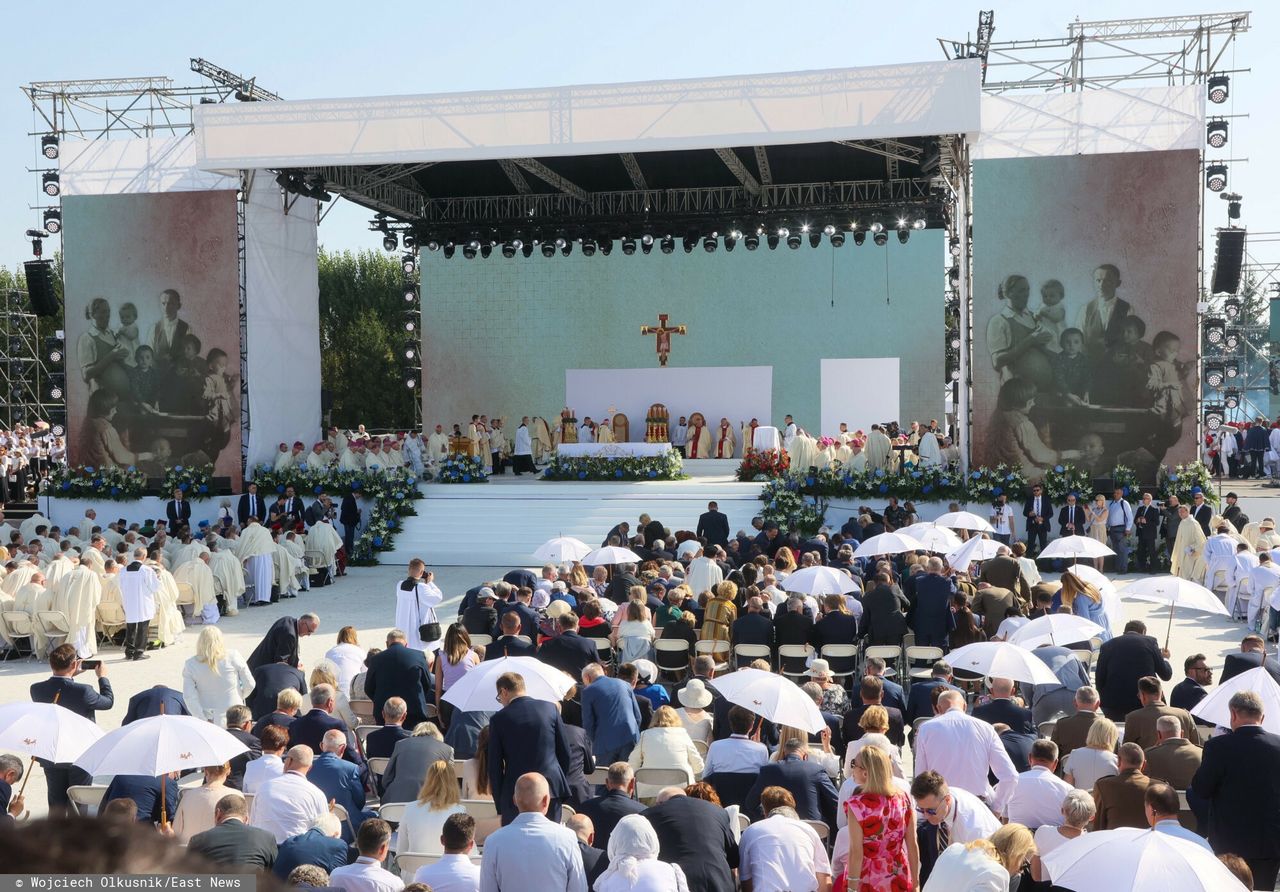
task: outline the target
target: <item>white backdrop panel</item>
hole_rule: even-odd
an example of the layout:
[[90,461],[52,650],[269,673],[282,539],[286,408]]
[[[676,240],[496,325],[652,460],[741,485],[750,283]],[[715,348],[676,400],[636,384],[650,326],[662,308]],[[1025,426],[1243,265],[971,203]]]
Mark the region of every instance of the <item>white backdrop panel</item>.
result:
[[871,424],[900,419],[900,380],[899,357],[881,358],[846,358],[824,359],[820,360],[820,378],[822,435],[836,436],[841,422],[847,423],[850,430],[868,430]]
[[196,165],[196,138],[190,133],[178,137],[92,140],[65,139],[60,143],[59,174],[63,196],[132,194],[235,189],[239,187],[239,178],[200,170]]
[[579,422],[588,416],[597,422],[608,415],[611,407],[627,415],[631,440],[643,440],[648,408],[655,403],[666,404],[673,424],[681,416],[701,411],[713,429],[726,416],[736,428],[754,417],[763,425],[772,417],[772,366],[747,366],[743,367],[704,367],[609,369],[566,369],[566,405],[574,409]]
[[304,441],[308,446],[320,437],[321,415],[316,200],[298,197],[285,214],[280,193],[269,172],[257,171],[246,206],[246,295],[250,425],[247,459],[249,470],[272,457],[280,442]]
[[1205,135],[1205,93],[1203,85],[1184,85],[1121,90],[1111,89],[1048,94],[1026,93],[984,94],[981,98],[981,133],[974,152],[974,159],[984,159],[1197,149],[1203,146]]
[[201,167],[210,170],[515,158],[799,143],[976,132],[979,122],[980,64],[976,59],[873,67],[490,92],[200,105],[195,108]]

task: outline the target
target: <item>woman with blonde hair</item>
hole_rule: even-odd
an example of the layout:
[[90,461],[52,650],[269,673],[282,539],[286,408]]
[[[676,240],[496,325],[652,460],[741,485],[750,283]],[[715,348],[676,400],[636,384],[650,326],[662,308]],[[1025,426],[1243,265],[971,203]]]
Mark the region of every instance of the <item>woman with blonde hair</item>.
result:
[[196,644],[196,655],[186,660],[183,666],[183,698],[192,716],[221,726],[225,726],[225,715],[228,708],[235,705],[243,705],[247,696],[253,691],[256,683],[244,659],[238,651],[227,649],[222,631],[215,624],[202,628]]
[[[877,747],[863,747],[852,761],[851,774],[857,785],[852,796],[842,804],[848,823],[839,833],[846,835],[848,859],[844,872],[845,887],[863,892],[894,892],[901,889],[914,889],[919,875],[919,851],[915,828],[915,817],[911,798],[894,784],[889,757]],[[847,850],[837,841],[836,850]]]
[[214,813],[217,802],[226,794],[239,792],[225,785],[230,772],[230,764],[224,763],[216,766],[208,766],[203,769],[204,779],[202,786],[183,790],[173,822],[174,839],[183,846],[196,834],[213,829],[216,825]]
[[337,635],[337,643],[327,651],[324,658],[335,664],[339,689],[350,696],[351,684],[357,675],[364,670],[366,651],[359,645],[357,631],[354,626],[342,626]]
[[443,760],[436,760],[428,767],[426,777],[419,790],[416,801],[407,805],[400,820],[396,853],[444,854],[440,838],[445,821],[452,814],[466,811],[460,802],[458,781],[450,764]]
[[447,728],[454,711],[452,705],[443,700],[443,694],[468,672],[480,663],[480,656],[472,649],[469,635],[462,623],[458,622],[449,626],[444,638],[444,642],[434,666],[435,686],[435,700],[441,723]]
[[1078,789],[1092,790],[1098,778],[1118,775],[1118,761],[1115,751],[1119,735],[1116,725],[1108,719],[1098,716],[1088,730],[1085,746],[1073,749],[1063,764],[1064,779]]
[[[692,784],[703,766],[703,759],[685,728],[676,710],[665,704],[654,711],[650,727],[642,732],[628,759],[633,769],[654,768],[681,770],[686,774],[686,784]],[[662,786],[647,784],[637,784],[637,797],[643,799],[656,797]]]
[[776,577],[778,581],[782,581],[789,575],[796,570],[797,565],[795,557],[791,549],[787,546],[783,546],[778,549],[775,555],[773,563]]
[[713,590],[713,597],[705,604],[700,641],[720,641],[729,642],[731,638],[731,626],[737,618],[737,609],[734,602],[738,592],[738,586],[728,579],[717,585]]
[[1073,614],[1086,618],[1102,627],[1103,631],[1097,636],[1105,642],[1111,638],[1108,621],[1099,590],[1092,584],[1079,578],[1068,570],[1061,575],[1061,603],[1070,607]]
[[809,733],[803,729],[783,725],[778,730],[778,743],[769,761],[780,762],[787,756],[785,751],[788,741],[795,739],[805,743],[808,748],[808,758],[818,764],[834,779],[839,773],[840,762],[830,743],[830,729],[825,727],[820,735],[821,742],[817,744],[809,744]]
[[[1033,835],[1027,826],[1013,821],[1001,827],[993,833],[989,839],[1011,879],[1010,888],[1016,888],[1026,882],[1028,887],[1031,882],[1030,868],[1037,851]],[[1018,883],[1013,882],[1013,878],[1019,878]]]
[[618,625],[612,640],[617,664],[626,663],[644,659],[651,659],[655,632],[649,610],[642,600],[629,600],[625,608],[625,619]]
[[883,743],[887,744],[895,776],[904,777],[898,753],[898,748],[888,740],[889,720],[887,709],[880,705],[873,705],[866,708],[858,722],[858,726],[863,732],[862,736],[847,743],[844,761],[844,773],[847,777],[851,775],[853,759],[861,749],[868,745]]
[[335,689],[335,714],[345,722],[348,728],[353,729],[358,726],[359,721],[351,707],[348,692],[341,689],[338,684],[337,665],[327,659],[323,659],[317,662],[310,675],[309,682],[310,687],[314,688],[317,684],[328,684]]

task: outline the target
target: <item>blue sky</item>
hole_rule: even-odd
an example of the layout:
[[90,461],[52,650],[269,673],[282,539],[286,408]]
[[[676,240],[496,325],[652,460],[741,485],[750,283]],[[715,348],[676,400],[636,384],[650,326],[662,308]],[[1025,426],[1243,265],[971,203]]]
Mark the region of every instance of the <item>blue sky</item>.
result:
[[[25,230],[37,224],[38,176],[25,172],[38,164],[30,108],[18,85],[34,80],[168,75],[180,86],[198,82],[187,61],[197,55],[249,77],[287,98],[377,95],[624,81],[898,63],[942,58],[936,37],[961,38],[975,31],[978,6],[935,0],[905,4],[845,2],[801,5],[745,0],[729,5],[657,1],[640,6],[533,4],[359,4],[334,2],[235,4],[157,4],[118,0],[107,4],[73,0],[46,10],[8,5],[0,17],[12,38],[0,57],[0,264],[11,267],[31,256]],[[1234,122],[1225,155],[1252,162],[1232,166],[1229,188],[1245,195],[1245,221],[1253,230],[1280,229],[1264,208],[1280,206],[1280,187],[1268,167],[1270,149],[1280,137],[1280,125],[1273,116],[1280,66],[1272,47],[1277,12],[1266,8],[1252,15],[1253,30],[1239,41],[1234,65],[1254,70],[1232,80],[1234,112],[1254,115]],[[1022,0],[996,8],[996,40],[1064,35],[1068,21],[1241,9],[1247,6],[1206,0],[1171,10],[1168,3]],[[367,228],[368,211],[340,202],[320,229],[321,243],[334,248],[378,247]],[[1225,220],[1222,203],[1210,198],[1209,223]],[[1267,260],[1270,246],[1259,245],[1253,256]]]

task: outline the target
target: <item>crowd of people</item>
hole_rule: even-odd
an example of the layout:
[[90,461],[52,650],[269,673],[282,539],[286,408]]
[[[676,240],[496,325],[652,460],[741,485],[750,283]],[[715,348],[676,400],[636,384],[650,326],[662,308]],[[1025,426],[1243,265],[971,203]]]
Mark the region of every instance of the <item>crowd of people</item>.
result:
[[[1099,587],[1071,572],[1032,583],[1021,542],[979,565],[951,569],[935,554],[856,560],[839,533],[800,540],[769,525],[731,539],[727,521],[712,503],[691,531],[674,532],[649,515],[616,525],[604,541],[632,548],[641,560],[606,568],[554,563],[480,582],[462,594],[452,623],[440,617],[445,595],[420,560],[395,587],[395,628],[370,649],[350,625],[308,674],[299,659],[300,639],[320,631],[316,614],[280,617],[248,657],[227,648],[215,623],[204,627],[181,677],[134,694],[125,721],[158,714],[191,714],[226,727],[250,752],[225,765],[205,766],[197,785],[180,793],[177,778],[116,777],[102,797],[97,820],[154,825],[186,845],[186,855],[223,868],[268,870],[292,884],[353,889],[484,890],[559,888],[574,890],[936,890],[1050,888],[1041,858],[1086,833],[1125,827],[1152,828],[1214,851],[1250,888],[1273,888],[1280,863],[1280,738],[1261,729],[1264,705],[1252,691],[1232,697],[1230,728],[1203,727],[1189,713],[1212,681],[1204,654],[1180,655],[1185,678],[1166,692],[1175,663],[1141,624],[1106,615]],[[1060,683],[1028,687],[1000,677],[984,680],[946,662],[946,651],[983,638],[1001,640],[1030,619],[1060,611],[1087,616],[1105,628],[1098,640],[1034,649]],[[820,733],[772,721],[764,704],[730,703],[716,683],[741,666],[788,675],[824,718]],[[100,664],[95,686],[77,683],[82,653],[64,643],[48,655],[53,678],[32,686],[32,699],[58,702],[90,718],[116,697]],[[458,710],[445,695],[469,673],[499,657],[533,657],[544,669],[494,672],[495,710]],[[920,671],[892,655],[842,664],[827,645],[906,645],[914,642],[945,653]],[[849,575],[854,592],[816,597],[787,591],[789,576],[819,564]],[[66,788],[89,781],[73,766],[47,765],[50,813],[67,811]],[[1227,675],[1267,666],[1263,639],[1251,633],[1228,660]],[[0,795],[9,814],[22,815],[27,804],[9,794],[25,769],[20,759],[2,757]],[[168,536],[160,530],[124,572],[158,571]],[[563,678],[564,696],[547,696],[541,672]],[[227,546],[253,536],[248,529],[213,539]],[[810,648],[802,663],[790,658],[788,644]],[[1072,650],[1097,650],[1086,664]]]
[[51,426],[46,422],[37,422],[34,426],[16,425],[11,429],[0,429],[0,507],[9,502],[24,502],[38,490],[40,483],[54,467],[66,464],[66,446],[64,438],[53,434]]

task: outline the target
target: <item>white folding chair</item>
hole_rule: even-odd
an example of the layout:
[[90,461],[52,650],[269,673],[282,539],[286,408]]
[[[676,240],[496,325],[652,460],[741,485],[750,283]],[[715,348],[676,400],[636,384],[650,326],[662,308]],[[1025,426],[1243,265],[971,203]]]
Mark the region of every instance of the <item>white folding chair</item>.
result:
[[372,700],[361,698],[350,698],[349,703],[352,710],[361,725],[370,725],[378,727],[375,721],[375,709]]
[[873,657],[877,657],[885,661],[886,667],[884,675],[889,678],[897,673],[897,667],[902,656],[902,647],[897,645],[870,645],[863,650],[864,660]]
[[669,639],[661,638],[654,641],[656,663],[660,673],[665,673],[675,676],[677,680],[681,680],[689,673],[689,641],[682,639]]
[[712,640],[701,640],[695,643],[695,655],[708,655],[713,658],[715,665],[715,671],[719,672],[727,670],[729,666],[728,659],[730,652],[730,642],[723,640]]
[[68,787],[67,792],[68,797],[81,816],[92,816],[96,814],[108,788],[107,785],[90,784],[92,785],[76,785]]
[[37,621],[40,625],[42,632],[47,639],[47,652],[51,652],[67,640],[70,634],[69,620],[63,611],[38,611],[37,616]]
[[756,659],[763,659],[771,662],[772,652],[768,645],[746,644],[739,644],[733,647],[733,652],[736,668],[740,668],[749,664]]
[[3,616],[4,623],[8,629],[10,638],[17,645],[17,641],[24,640],[28,643],[27,653],[31,656],[36,656],[37,639],[33,622],[29,614],[22,611],[4,611]]
[[465,799],[460,801],[466,813],[478,821],[489,818],[497,817],[498,813],[496,805],[493,800],[471,800]]
[[794,680],[806,677],[808,670],[807,664],[814,653],[814,648],[810,645],[783,645],[778,648],[779,662],[779,667],[783,675]]
[[387,803],[380,806],[378,810],[379,818],[394,824],[398,824],[402,821],[404,813],[408,803]]
[[[908,677],[913,680],[929,680],[932,676],[932,665],[943,658],[944,654],[943,648],[928,646],[913,646],[905,647],[905,658]],[[922,663],[927,665],[916,665]]]

